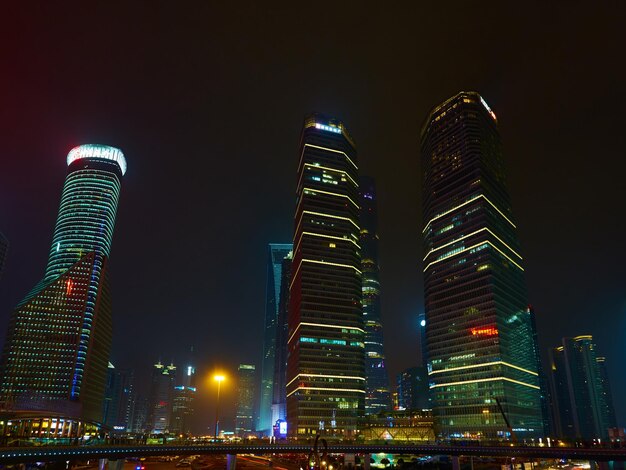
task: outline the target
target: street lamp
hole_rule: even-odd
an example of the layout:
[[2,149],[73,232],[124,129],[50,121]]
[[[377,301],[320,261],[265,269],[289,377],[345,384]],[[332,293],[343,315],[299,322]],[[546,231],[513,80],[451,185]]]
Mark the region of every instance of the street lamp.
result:
[[215,429],[215,433],[214,437],[216,443],[217,441],[218,436],[219,418],[219,404],[220,394],[221,382],[226,378],[222,375],[215,375],[213,380],[217,381],[217,397],[216,408]]

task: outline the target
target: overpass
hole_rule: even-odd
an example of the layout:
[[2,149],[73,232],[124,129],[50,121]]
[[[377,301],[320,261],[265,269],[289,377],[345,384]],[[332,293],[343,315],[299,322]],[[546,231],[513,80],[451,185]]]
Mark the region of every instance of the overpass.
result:
[[[47,461],[106,459],[110,461],[138,457],[173,455],[217,454],[235,456],[239,454],[281,454],[296,453],[307,454],[312,450],[312,445],[296,444],[250,445],[202,444],[198,445],[114,445],[92,446],[66,446],[3,448],[0,451],[0,464]],[[352,445],[332,444],[328,446],[328,453],[337,454],[369,454],[380,453],[426,455],[445,455],[455,457],[463,456],[468,457],[472,456],[526,459],[570,459],[591,460],[600,462],[617,461],[626,461],[626,448],[617,449],[594,447],[590,448],[574,447],[528,447],[524,446],[434,445],[379,445],[357,444]]]

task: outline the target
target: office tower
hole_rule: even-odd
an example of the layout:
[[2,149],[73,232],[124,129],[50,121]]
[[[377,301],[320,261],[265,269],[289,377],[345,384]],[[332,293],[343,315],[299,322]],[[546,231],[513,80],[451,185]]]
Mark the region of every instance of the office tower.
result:
[[426,367],[419,366],[405,369],[397,375],[397,381],[396,385],[397,395],[397,406],[399,410],[409,410],[430,409],[428,382],[428,376]]
[[301,137],[297,178],[294,248],[290,292],[287,382],[287,418],[290,436],[305,438],[314,434],[322,434],[328,437],[354,437],[358,427],[358,420],[364,413],[365,377],[364,358],[364,343],[365,339],[361,300],[361,261],[359,239],[358,173],[355,146],[344,125],[338,120],[315,114],[306,118]]
[[[528,305],[522,259],[505,179],[505,170],[496,116],[477,92],[461,92],[431,110],[422,129],[421,138],[423,181],[425,314],[430,387],[435,419],[442,437],[489,438],[509,436],[503,415],[507,417],[517,438],[541,436],[543,427],[535,345]],[[502,405],[502,414],[496,400]]]
[[6,237],[0,232],[0,279],[2,276],[2,274],[6,260],[8,248],[8,241]]
[[278,318],[282,276],[282,260],[292,251],[292,244],[273,244],[268,245],[268,258],[266,288],[265,326],[264,333],[263,356],[261,364],[261,381],[257,430],[269,435],[273,424],[272,407],[273,387],[276,347],[277,323]]
[[82,145],[71,150],[67,157],[68,171],[62,193],[61,202],[46,271],[43,279],[16,308],[11,317],[2,358],[2,382],[0,393],[5,408],[16,414],[22,411],[32,410],[92,422],[101,422],[104,393],[111,340],[111,308],[107,276],[107,268],[122,177],[126,170],[126,162],[121,150],[101,145]]
[[419,365],[426,367],[428,362],[427,357],[426,327],[426,321],[424,312],[417,315],[417,321],[419,348]]
[[597,438],[606,439],[608,435],[608,429],[616,426],[615,417],[605,366],[605,361],[603,357],[598,361],[592,336],[584,335],[571,338],[563,338],[561,346],[554,348],[550,351],[552,396],[553,396],[555,424],[557,435],[563,438],[592,439]]
[[[172,415],[170,423],[170,431],[173,433],[187,435],[191,434],[192,422],[191,422],[195,409],[194,404],[197,390],[195,384],[195,377],[196,371],[195,366],[191,365],[194,361],[191,359],[183,371],[181,384],[174,386],[172,406]],[[193,356],[193,347],[190,352]]]
[[280,420],[286,422],[286,386],[287,354],[288,324],[289,290],[289,286],[291,278],[292,251],[282,260],[281,277],[281,285],[279,299],[279,311],[276,328],[276,339],[272,407],[272,421],[273,427]]
[[362,295],[363,315],[365,330],[365,359],[366,381],[365,414],[375,414],[381,411],[387,411],[390,407],[389,379],[385,365],[385,358],[383,346],[383,330],[381,318],[380,286],[378,257],[377,200],[376,186],[373,177],[361,176],[359,180],[360,228],[360,240],[362,263]]
[[255,365],[240,364],[238,368],[238,390],[236,408],[235,433],[237,436],[244,437],[253,431],[254,419],[254,403],[256,379]]
[[170,429],[170,422],[172,411],[174,392],[174,388],[176,377],[176,367],[172,363],[165,365],[159,360],[154,366],[152,376],[151,390],[149,426],[154,434],[167,433]]
[[132,424],[131,427],[132,432],[137,433],[144,433],[149,430],[150,425],[148,425],[151,414],[150,409],[150,401],[147,396],[137,395],[135,402],[133,415],[131,420]]
[[103,410],[103,424],[109,428],[116,432],[125,432],[131,430],[132,422],[131,422],[134,411],[134,375],[132,371],[128,369],[119,369],[109,362]]

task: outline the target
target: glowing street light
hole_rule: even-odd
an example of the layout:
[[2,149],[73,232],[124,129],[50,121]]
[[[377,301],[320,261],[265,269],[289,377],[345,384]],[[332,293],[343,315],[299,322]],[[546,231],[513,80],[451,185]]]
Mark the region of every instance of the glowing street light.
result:
[[219,404],[221,384],[225,379],[226,378],[222,375],[218,374],[213,377],[216,382],[217,380],[217,397],[216,408],[215,431],[215,435],[214,437],[216,443],[217,441],[218,436],[219,420]]

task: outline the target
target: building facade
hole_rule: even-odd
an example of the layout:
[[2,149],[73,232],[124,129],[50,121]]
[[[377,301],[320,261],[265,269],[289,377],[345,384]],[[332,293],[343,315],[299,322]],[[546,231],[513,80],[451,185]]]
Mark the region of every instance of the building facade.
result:
[[254,365],[240,364],[238,368],[238,387],[236,407],[235,430],[235,434],[241,437],[245,437],[254,431],[254,404],[256,385],[256,369]]
[[103,423],[109,431],[118,432],[126,432],[131,430],[135,402],[134,379],[133,371],[128,369],[119,369],[109,362],[105,392],[105,396],[103,410]]
[[596,348],[591,335],[585,335],[572,338],[562,338],[562,344],[550,351],[551,379],[555,429],[558,436],[562,438],[587,440],[608,438],[608,429],[616,427],[615,416],[605,363],[605,358],[596,356]]
[[461,92],[431,110],[421,131],[423,183],[425,313],[430,387],[436,425],[443,438],[508,438],[509,433],[502,414],[506,415],[517,437],[541,436],[543,432],[540,385],[537,364],[537,347],[534,339],[525,284],[523,263],[506,183],[502,149],[496,117],[483,98],[477,92]]
[[419,366],[406,369],[397,375],[396,388],[398,396],[397,410],[415,410],[430,409],[428,379],[427,368],[423,366]]
[[177,369],[173,364],[166,365],[159,361],[153,366],[150,396],[150,406],[149,429],[156,434],[161,434],[170,432],[171,419],[173,409],[174,391]]
[[390,409],[391,402],[388,373],[385,364],[385,357],[383,345],[384,338],[381,311],[378,247],[377,193],[374,179],[366,176],[361,176],[359,180],[360,186],[359,190],[360,218],[360,240],[362,263],[362,300],[365,331],[365,359],[366,381],[365,414],[376,414]]
[[271,243],[268,248],[268,264],[267,269],[266,292],[265,325],[264,332],[263,355],[261,365],[261,379],[257,430],[269,435],[274,421],[272,410],[274,373],[276,357],[276,343],[282,279],[282,265],[284,258],[292,251],[292,244],[277,244]]
[[287,355],[288,325],[289,287],[291,277],[292,251],[282,260],[281,278],[281,286],[279,300],[279,311],[276,328],[276,340],[274,372],[272,406],[272,421],[274,427],[279,420],[286,422],[286,399]]
[[[190,361],[186,367],[182,370],[182,380],[179,379],[178,384],[174,387],[172,403],[172,414],[170,422],[170,429],[172,433],[180,435],[191,435],[193,425],[192,420],[195,409],[195,401],[197,392],[196,383],[196,370],[194,365],[194,361]],[[190,354],[193,356],[193,347]]]
[[67,157],[68,171],[62,193],[60,206],[44,278],[16,308],[11,317],[2,358],[0,396],[4,409],[11,413],[39,413],[92,422],[101,422],[112,331],[107,269],[122,178],[126,170],[126,161],[120,149],[101,145],[82,145],[71,150]]
[[357,156],[355,146],[344,125],[335,119],[314,113],[305,120],[300,143],[297,177],[296,204],[292,274],[288,324],[287,411],[288,432],[291,436],[305,438],[318,433],[328,437],[353,437],[357,432],[359,419],[364,413],[365,380],[364,329],[361,300],[362,290]]

